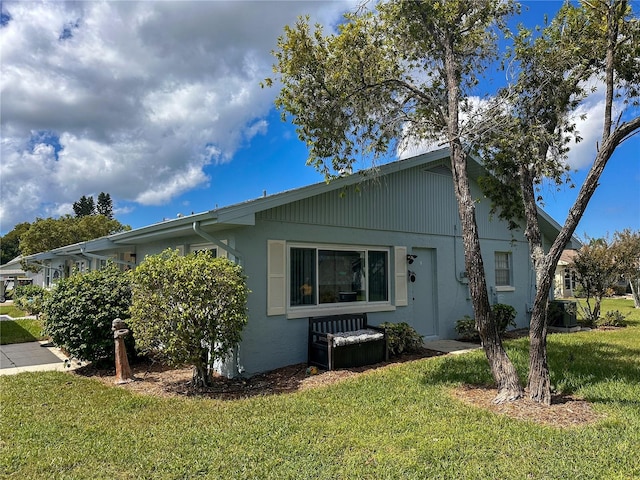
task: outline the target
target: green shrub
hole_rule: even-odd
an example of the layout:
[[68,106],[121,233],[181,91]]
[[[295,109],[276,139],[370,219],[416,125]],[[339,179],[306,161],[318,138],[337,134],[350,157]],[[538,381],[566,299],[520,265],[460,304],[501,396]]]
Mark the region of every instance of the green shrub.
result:
[[480,339],[478,332],[475,325],[475,319],[469,316],[470,315],[465,315],[464,317],[456,321],[455,329],[458,334],[459,339],[466,341],[479,341]]
[[16,288],[14,294],[14,305],[20,309],[32,315],[38,315],[42,312],[43,306],[49,294],[49,292],[42,287],[37,285],[24,285]]
[[577,298],[586,298],[586,292],[585,288],[581,285],[577,285],[573,290],[574,297]]
[[[501,337],[509,326],[513,327],[517,326],[515,319],[517,315],[517,311],[512,306],[505,304],[496,304],[492,306],[492,311]],[[458,334],[460,339],[466,341],[472,341],[474,342],[481,341],[475,324],[475,319],[467,315],[466,314],[463,318],[456,321],[455,329]]]
[[510,326],[514,328],[517,326],[515,319],[517,315],[517,311],[511,305],[503,304],[496,304],[492,306],[492,311],[497,324],[501,336],[505,331]]
[[384,322],[379,326],[386,330],[388,341],[388,351],[390,355],[397,356],[406,353],[413,353],[419,351],[423,344],[423,336],[418,334],[415,329],[405,322],[395,323]]
[[604,326],[623,327],[627,327],[626,316],[617,310],[615,311],[607,311],[604,317],[602,317],[596,322],[596,326],[600,327]]
[[[116,265],[109,263],[104,269],[83,273],[77,273],[58,282],[44,306],[45,322],[45,333],[49,335],[55,344],[65,349],[74,357],[80,360],[93,362],[114,360],[114,344],[112,328],[112,321],[117,318],[125,320],[129,317],[129,311],[131,300],[130,275],[122,273]],[[133,354],[133,341],[130,335],[128,349]]]
[[215,258],[208,252],[180,256],[177,252],[169,249],[158,255],[147,257],[144,262],[133,271],[133,299],[130,324],[136,340],[137,348],[144,352],[159,355],[170,365],[190,364],[194,366],[193,386],[208,386],[211,382],[211,375],[214,361],[225,359],[241,339],[241,333],[247,321],[247,297],[249,292],[241,267],[223,258]]

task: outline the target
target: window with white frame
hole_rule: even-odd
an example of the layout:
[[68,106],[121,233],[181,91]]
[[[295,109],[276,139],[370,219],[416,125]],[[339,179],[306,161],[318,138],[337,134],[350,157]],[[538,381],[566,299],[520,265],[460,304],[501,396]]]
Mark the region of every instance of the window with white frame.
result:
[[564,275],[564,281],[565,289],[569,290],[573,290],[576,288],[577,280],[575,271],[570,270],[566,269]]
[[315,305],[336,304],[351,302],[389,302],[389,250],[376,248],[292,246],[289,250],[289,303],[290,307]]
[[495,252],[495,284],[497,287],[504,286],[513,286],[512,277],[512,260],[510,252]]
[[217,257],[217,249],[215,245],[211,243],[205,243],[201,244],[191,244],[189,247],[189,253],[193,253],[197,254],[201,252],[207,251],[211,251],[214,257]]

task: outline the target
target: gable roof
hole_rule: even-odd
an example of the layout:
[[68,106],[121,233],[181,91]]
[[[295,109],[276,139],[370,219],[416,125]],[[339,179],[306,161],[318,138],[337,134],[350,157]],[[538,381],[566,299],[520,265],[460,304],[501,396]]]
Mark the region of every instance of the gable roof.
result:
[[[254,225],[257,213],[310,197],[356,185],[369,178],[386,175],[420,166],[435,168],[442,166],[449,167],[449,148],[447,147],[416,156],[392,162],[335,179],[330,182],[322,182],[262,197],[196,214],[188,215],[105,237],[58,248],[51,251],[29,256],[30,259],[41,259],[54,258],[60,255],[80,255],[85,251],[100,251],[144,243],[153,240],[166,240],[196,233],[198,228],[205,227],[209,233],[244,225]],[[541,231],[546,238],[555,238],[561,229],[560,225],[542,210],[538,208]],[[485,172],[479,159],[469,155],[468,171],[471,178],[476,179]],[[572,245],[579,245],[578,241],[574,239]]]

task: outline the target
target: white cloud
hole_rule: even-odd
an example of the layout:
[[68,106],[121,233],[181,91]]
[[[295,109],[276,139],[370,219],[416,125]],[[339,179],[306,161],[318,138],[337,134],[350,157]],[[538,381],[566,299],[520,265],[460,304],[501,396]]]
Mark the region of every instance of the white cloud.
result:
[[232,160],[236,151],[255,136],[268,134],[267,117],[277,89],[260,89],[260,81],[271,74],[272,52],[284,26],[307,12],[320,23],[331,24],[354,2],[232,2],[3,2],[1,9],[12,18],[1,27],[0,44],[3,72],[0,85],[2,115],[0,223],[2,231],[8,231],[15,223],[70,210],[69,206],[82,195],[107,191],[116,199],[147,204],[164,204],[182,193],[209,183],[205,167]]

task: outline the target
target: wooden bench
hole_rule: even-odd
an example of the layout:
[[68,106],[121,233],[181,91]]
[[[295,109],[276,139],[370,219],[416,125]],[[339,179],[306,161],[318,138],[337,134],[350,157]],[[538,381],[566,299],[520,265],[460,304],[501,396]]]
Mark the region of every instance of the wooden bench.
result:
[[309,318],[308,363],[327,370],[356,367],[377,363],[388,360],[387,335],[383,328],[367,325],[367,315],[363,314],[346,314]]

